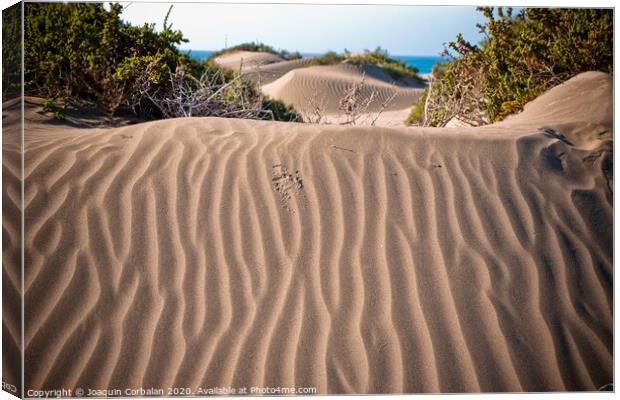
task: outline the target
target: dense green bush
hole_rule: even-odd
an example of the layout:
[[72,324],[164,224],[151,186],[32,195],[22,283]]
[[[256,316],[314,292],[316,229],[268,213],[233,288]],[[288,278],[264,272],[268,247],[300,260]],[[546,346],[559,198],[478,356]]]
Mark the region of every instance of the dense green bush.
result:
[[18,3],[1,11],[2,12],[2,101],[21,95],[21,10],[22,4]]
[[295,111],[292,106],[286,105],[282,102],[278,100],[272,99],[267,97],[263,99],[263,109],[270,113],[265,114],[262,119],[273,119],[278,121],[295,122],[303,122],[303,117]]
[[526,8],[514,15],[511,9],[484,7],[478,9],[486,16],[486,23],[478,26],[485,39],[478,45],[469,44],[461,35],[447,45],[446,53],[453,57],[434,78],[427,103],[427,115],[421,119],[418,113],[419,107],[413,109],[409,122],[424,120],[426,125],[441,126],[457,115],[477,124],[494,122],[522,109],[524,105],[549,88],[562,82],[581,72],[595,70],[611,73],[613,66],[613,9],[603,9]]
[[283,50],[282,49],[281,54],[285,54],[283,57],[288,60],[297,60],[302,58],[302,54],[299,51],[289,52],[285,50]]
[[179,30],[174,30],[168,22],[169,11],[164,19],[163,30],[158,32],[153,24],[133,26],[119,19],[123,8],[118,4],[110,4],[107,8],[98,3],[25,3],[25,80],[28,93],[46,97],[46,110],[57,110],[56,102],[81,106],[94,104],[111,116],[120,108],[130,109],[143,116],[153,118],[199,115],[210,116],[262,118],[266,115],[291,119],[284,108],[277,108],[274,102],[264,103],[259,88],[232,71],[226,71],[209,61],[201,62],[191,59],[178,49],[178,45],[187,41]]
[[388,52],[380,47],[378,47],[373,51],[366,51],[362,53],[355,54],[345,53],[345,58],[356,65],[367,64],[377,65],[381,67],[395,79],[399,79],[413,77],[418,73],[418,69],[408,65],[401,60],[394,59],[389,56]]
[[310,63],[312,65],[331,65],[338,64],[345,60],[345,56],[333,51],[329,51],[324,54],[320,56],[313,57]]
[[174,70],[181,64],[191,69],[190,60],[175,47],[185,41],[180,31],[173,30],[165,21],[163,32],[157,32],[153,24],[134,27],[120,20],[121,5],[112,3],[107,11],[101,3],[25,3],[25,90],[53,98],[72,100],[91,101],[102,107],[108,114],[113,114],[119,106],[132,104],[137,89],[134,85],[139,74],[143,73],[147,66],[157,63],[159,68],[151,68],[149,79],[156,84],[165,81],[169,69]]
[[426,101],[428,94],[428,89],[425,89],[415,105],[413,107],[408,117],[405,121],[405,125],[422,125],[424,121],[424,114]]

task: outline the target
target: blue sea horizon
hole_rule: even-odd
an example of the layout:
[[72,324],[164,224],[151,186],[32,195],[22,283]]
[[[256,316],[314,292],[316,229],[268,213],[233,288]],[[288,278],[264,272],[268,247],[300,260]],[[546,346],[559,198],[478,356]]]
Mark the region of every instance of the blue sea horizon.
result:
[[[446,57],[425,55],[389,55],[395,59],[401,60],[408,65],[418,69],[419,73],[424,74],[432,72],[433,65],[446,60]],[[191,57],[198,60],[202,60],[208,58],[215,51],[205,50],[185,50],[189,55]],[[301,52],[302,56],[318,56],[322,53],[305,53]]]

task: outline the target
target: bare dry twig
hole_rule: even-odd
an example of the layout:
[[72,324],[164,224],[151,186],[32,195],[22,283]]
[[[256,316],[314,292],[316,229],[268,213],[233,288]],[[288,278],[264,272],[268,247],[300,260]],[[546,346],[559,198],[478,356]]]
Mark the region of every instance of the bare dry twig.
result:
[[318,91],[316,89],[308,100],[309,109],[302,111],[302,115],[304,122],[308,123],[319,124],[324,122],[324,118],[326,113],[327,101],[325,97],[319,95]]
[[[239,72],[231,79],[227,81],[221,71],[205,73],[198,79],[187,73],[180,66],[173,72],[169,70],[170,80],[170,87],[166,90],[153,90],[151,82],[146,78],[141,81],[139,87],[140,96],[149,100],[160,112],[166,118],[202,116],[229,117],[233,116],[238,118],[259,119],[265,116],[270,116],[273,120],[273,112],[262,109],[263,95],[257,88],[242,80],[242,76]],[[156,68],[154,63],[145,71],[145,77],[149,77],[149,68]]]
[[372,120],[370,124],[372,126],[374,126],[381,115],[390,104],[396,96],[397,94],[395,91],[394,93],[384,101],[382,103],[379,110],[375,116]]

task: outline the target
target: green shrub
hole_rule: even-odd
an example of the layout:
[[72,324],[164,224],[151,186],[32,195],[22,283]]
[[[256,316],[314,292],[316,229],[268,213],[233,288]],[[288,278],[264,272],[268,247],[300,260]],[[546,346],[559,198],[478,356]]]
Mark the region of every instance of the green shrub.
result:
[[407,78],[416,76],[418,72],[417,68],[409,66],[401,60],[397,60],[389,57],[388,51],[378,47],[373,51],[366,51],[362,53],[353,55],[347,52],[345,54],[346,59],[357,65],[368,64],[380,66],[394,78],[397,79]]
[[313,57],[310,63],[312,65],[331,65],[338,64],[345,60],[345,56],[337,53],[333,51],[329,51],[324,54],[320,56]]
[[109,10],[96,3],[25,3],[25,84],[26,90],[51,98],[72,99],[95,102],[111,115],[123,104],[129,105],[136,91],[134,84],[138,75],[152,62],[160,63],[160,68],[151,71],[160,75],[150,77],[155,82],[161,82],[168,68],[174,70],[178,65],[191,63],[186,56],[182,55],[176,46],[185,41],[181,32],[172,30],[165,19],[163,32],[156,32],[154,24],[138,27],[132,26],[120,20],[122,8],[119,4],[111,4]]
[[2,102],[21,94],[21,11],[22,3],[18,3],[1,11],[2,12]]
[[[158,118],[199,115],[204,116],[239,117],[258,119],[270,114],[276,119],[292,120],[293,111],[272,102],[263,103],[262,95],[254,83],[245,80],[235,72],[224,70],[211,61],[200,62],[190,59],[177,48],[179,44],[187,41],[180,31],[174,30],[168,22],[169,11],[165,17],[162,31],[156,31],[154,24],[133,26],[119,19],[123,8],[118,4],[110,4],[109,10],[96,3],[25,3],[25,83],[29,93],[47,98],[44,108],[61,118],[68,104],[79,106],[94,103],[111,117],[122,106],[148,118]],[[57,101],[63,104],[62,109],[56,105]]]
[[595,70],[611,73],[613,66],[613,9],[526,8],[514,16],[511,8],[482,7],[478,9],[486,16],[486,23],[478,26],[486,38],[478,45],[472,45],[460,35],[447,46],[446,53],[453,56],[439,76],[435,76],[430,92],[427,125],[442,126],[453,116],[458,115],[480,124],[498,121],[509,115],[522,109],[524,105],[548,89],[584,71]]
[[291,53],[286,58],[289,60],[295,60],[302,59],[302,55],[299,51],[295,51]]
[[[285,105],[283,102],[273,99],[267,97],[263,99],[263,109],[270,111],[272,116],[274,120],[280,121],[291,122],[303,122],[303,117],[295,111],[293,107]],[[263,119],[271,119],[271,116],[267,115],[263,115]]]
[[425,104],[428,93],[428,89],[425,89],[417,102],[412,109],[410,114],[405,121],[405,125],[423,125],[424,119],[424,112]]

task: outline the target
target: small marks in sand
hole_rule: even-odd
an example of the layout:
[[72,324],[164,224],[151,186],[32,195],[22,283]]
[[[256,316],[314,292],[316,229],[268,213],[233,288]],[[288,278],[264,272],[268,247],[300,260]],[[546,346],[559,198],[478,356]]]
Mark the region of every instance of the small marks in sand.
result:
[[287,167],[281,164],[272,165],[272,181],[275,191],[279,193],[282,207],[291,214],[295,213],[294,208],[289,204],[293,196],[301,196],[305,201],[305,197],[302,192],[304,185],[299,170],[295,170],[292,174]]
[[562,133],[553,129],[549,128],[540,128],[543,134],[544,135],[551,138],[554,138],[569,145],[573,146],[573,143],[567,139],[567,137]]
[[352,153],[357,154],[354,150],[338,146],[334,145],[331,146],[331,147],[338,150],[346,151]]

